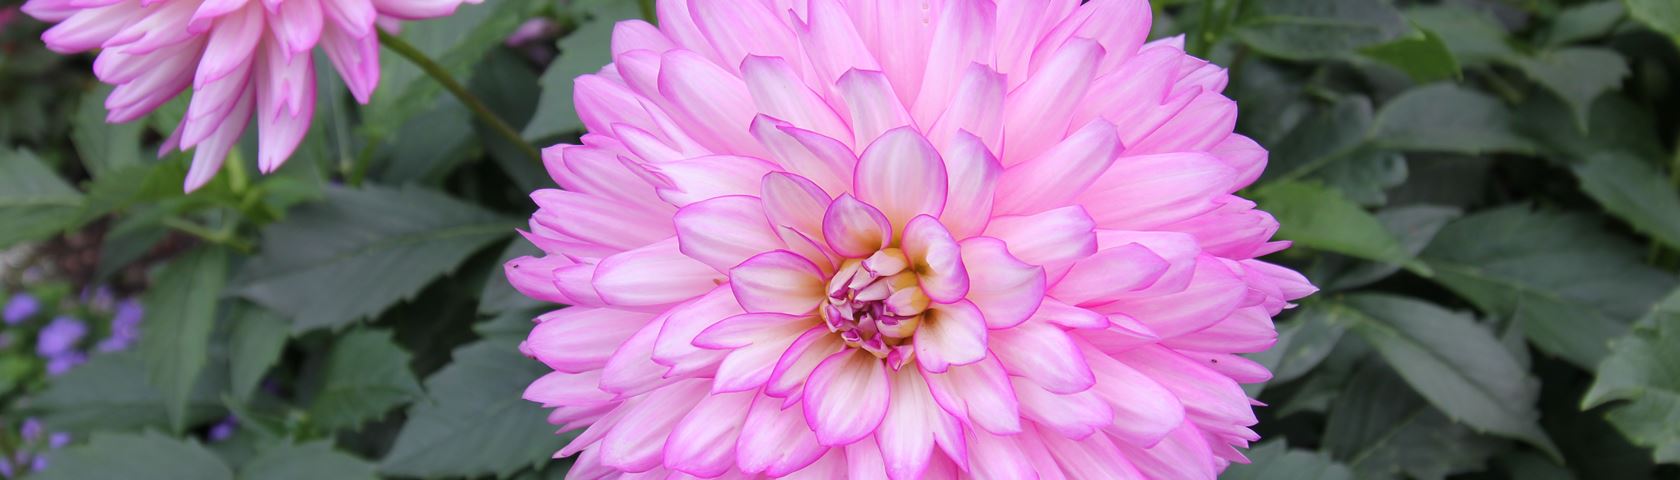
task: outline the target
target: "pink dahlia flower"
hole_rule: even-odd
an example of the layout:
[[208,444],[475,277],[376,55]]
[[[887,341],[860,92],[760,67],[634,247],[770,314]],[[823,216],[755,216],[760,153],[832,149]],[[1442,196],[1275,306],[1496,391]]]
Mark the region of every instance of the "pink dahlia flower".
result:
[[1252,404],[1238,384],[1267,380],[1267,369],[1236,354],[1265,350],[1276,340],[1271,317],[1314,289],[1300,274],[1254,258],[1280,249],[1273,218],[1232,193],[1256,179],[1267,155],[1253,140],[1232,133],[1237,106],[1221,94],[1225,70],[1185,54],[1178,39],[1144,43],[1152,18],[1144,0],[928,0],[660,1],[658,27],[636,20],[618,24],[612,40],[613,64],[576,80],[576,106],[589,131],[578,144],[546,149],[547,168],[562,189],[537,191],[528,239],[547,253],[507,263],[510,281],[530,297],[572,306],[541,316],[522,349],[554,370],[528,387],[524,397],[554,409],[548,420],[566,430],[588,427],[557,455],[578,455],[571,478],[633,477],[980,478],[1212,478],[1254,441]]
[[358,102],[366,103],[379,81],[377,22],[449,16],[463,0],[28,0],[23,12],[56,25],[42,35],[47,47],[59,53],[72,53],[100,49],[93,71],[101,81],[116,86],[106,100],[107,122],[118,123],[139,119],[190,87],[193,91],[187,113],[160,151],[196,149],[184,188],[193,191],[212,179],[254,115],[258,125],[259,169],[267,174],[280,166],[294,151],[308,130],[315,106],[316,80],[311,50],[320,45]]

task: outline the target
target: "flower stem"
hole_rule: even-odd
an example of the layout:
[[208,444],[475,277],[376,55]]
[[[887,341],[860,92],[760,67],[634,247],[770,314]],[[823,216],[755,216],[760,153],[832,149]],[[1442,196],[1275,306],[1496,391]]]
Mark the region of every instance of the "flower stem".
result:
[[496,115],[477,97],[471,93],[445,69],[416,48],[399,37],[380,29],[378,34],[381,44],[408,60],[434,79],[464,104],[482,121],[534,161],[540,164],[542,160],[540,152],[533,146],[527,142],[508,124]]

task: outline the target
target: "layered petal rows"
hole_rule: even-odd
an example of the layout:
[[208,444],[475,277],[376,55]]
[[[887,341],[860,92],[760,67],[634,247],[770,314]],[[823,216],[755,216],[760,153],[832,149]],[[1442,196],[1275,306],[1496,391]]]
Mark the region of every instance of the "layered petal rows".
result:
[[612,65],[576,80],[576,105],[588,131],[579,144],[545,149],[545,166],[562,189],[534,192],[538,209],[525,236],[546,254],[507,263],[509,280],[529,297],[570,306],[542,316],[521,349],[554,370],[527,388],[524,397],[553,409],[548,420],[562,430],[585,429],[557,456],[577,456],[570,478],[802,477],[807,478],[1214,478],[1256,438],[1251,401],[1238,385],[1267,380],[1267,369],[1236,354],[1266,350],[1276,339],[1270,318],[1315,288],[1291,270],[1255,259],[1287,246],[1270,240],[1276,221],[1233,193],[1257,179],[1267,152],[1233,131],[1237,106],[1223,95],[1225,70],[1185,54],[1180,38],[1145,42],[1152,18],[1144,0],[660,0],[658,26],[635,20],[616,25]]
[[463,0],[28,0],[21,9],[38,19],[56,24],[41,36],[48,48],[63,54],[99,50],[93,69],[98,80],[116,86],[106,100],[107,122],[118,123],[139,119],[190,88],[192,93],[187,111],[160,151],[196,149],[184,188],[192,192],[212,179],[254,116],[258,130],[258,167],[265,173],[276,170],[294,151],[309,128],[316,103],[315,49],[318,45],[357,101],[366,104],[380,80],[377,28],[394,25],[397,20],[440,17],[452,14]]

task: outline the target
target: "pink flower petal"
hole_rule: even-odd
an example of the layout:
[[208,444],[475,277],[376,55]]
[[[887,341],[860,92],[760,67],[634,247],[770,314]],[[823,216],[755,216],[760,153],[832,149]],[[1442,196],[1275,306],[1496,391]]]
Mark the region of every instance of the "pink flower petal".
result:
[[780,400],[761,395],[755,398],[744,423],[736,447],[738,468],[747,473],[763,473],[770,476],[782,476],[800,470],[816,461],[830,449],[820,443],[799,409],[782,408]]
[[955,239],[965,239],[978,234],[985,229],[991,216],[996,183],[1002,172],[1002,166],[977,137],[965,131],[956,134],[946,148],[945,164],[948,171],[949,190],[945,207],[939,218]]
[[1099,119],[1091,122],[1033,159],[1008,168],[1003,174],[998,184],[998,200],[994,207],[999,213],[1032,214],[1068,204],[1103,174],[1114,161],[1121,146],[1114,125]]
[[673,218],[680,249],[682,253],[725,273],[748,258],[765,251],[781,249],[785,246],[767,222],[763,204],[758,198],[745,196],[722,196],[690,204],[679,210]]
[[893,86],[887,76],[878,71],[852,70],[842,75],[837,84],[838,91],[845,100],[846,107],[851,116],[850,122],[853,132],[853,145],[858,146],[870,145],[888,130],[912,124],[910,115],[893,90]]
[[945,412],[935,403],[925,381],[917,370],[906,368],[890,373],[893,397],[876,437],[888,476],[893,479],[918,479],[926,471],[936,438],[947,444],[962,442],[961,429],[956,420]]
[[753,392],[706,395],[671,431],[663,446],[663,465],[667,468],[702,477],[717,477],[735,467],[736,446],[743,423],[756,396]]
[[776,363],[770,379],[765,390],[766,395],[796,400],[801,396],[804,383],[814,369],[827,357],[841,351],[845,347],[842,341],[825,327],[819,326],[806,331],[790,345]]
[[674,238],[604,258],[595,269],[592,286],[608,304],[627,306],[650,306],[675,304],[705,293],[722,281],[724,277],[710,267],[681,254]]
[[991,349],[1012,375],[1028,378],[1049,391],[1061,394],[1071,394],[1089,389],[1095,383],[1095,377],[1071,338],[1061,329],[1045,322],[1029,321],[1012,328],[991,331],[989,339]]
[[924,316],[914,338],[916,358],[923,369],[935,373],[942,373],[954,365],[966,365],[981,361],[987,356],[987,324],[980,310],[967,300],[954,303],[933,305]]
[[943,373],[922,372],[937,403],[952,415],[993,433],[1004,435],[1019,433],[1022,429],[1020,420],[1018,400],[1005,371],[995,357],[988,357],[982,361],[967,365],[953,366]]
[[967,299],[972,302],[984,313],[986,324],[993,329],[1007,328],[1021,323],[1030,317],[1044,299],[1045,285],[1045,276],[1042,268],[1024,263],[1010,255],[1003,242],[989,237],[976,237],[961,242],[961,255],[970,279],[970,286]]
[[1078,306],[1087,307],[1104,304],[1120,299],[1124,293],[1147,287],[1159,279],[1164,272],[1170,267],[1169,263],[1141,245],[1132,244],[1103,250],[1075,263],[1068,271],[1050,290],[1050,295],[1061,301]]
[[836,139],[849,139],[850,130],[846,123],[819,95],[806,86],[792,66],[784,58],[772,57],[748,56],[741,64],[742,75],[755,104],[761,114],[782,120],[790,125]]
[[1081,206],[1074,205],[1023,216],[1005,216],[994,218],[987,225],[984,235],[1002,240],[1007,244],[1012,255],[1029,264],[1050,265],[1082,259],[1096,252],[1098,246],[1094,222]]
[[902,246],[913,270],[917,272],[920,287],[929,298],[938,303],[952,303],[963,299],[969,291],[970,281],[961,256],[961,247],[934,217],[922,215],[910,221],[904,232]]
[[798,314],[812,313],[825,296],[825,286],[820,269],[806,258],[785,250],[778,250],[756,255],[730,270],[729,281],[741,306],[749,312],[762,312]]
[[539,322],[524,343],[526,350],[550,367],[563,372],[578,373],[603,367],[616,349],[653,318],[651,314],[612,309],[575,307],[554,311],[537,318]]
[[889,401],[890,384],[885,365],[873,356],[859,349],[849,349],[833,355],[823,361],[812,373],[806,384],[803,405],[804,416],[821,444],[829,446],[847,445],[866,437],[875,430],[885,416]]
[[828,246],[838,254],[853,258],[865,258],[891,243],[893,236],[893,227],[882,212],[848,194],[843,194],[830,203],[823,217],[823,235]]
[[860,158],[855,174],[854,189],[859,199],[880,209],[896,229],[902,229],[911,219],[921,215],[939,216],[946,202],[947,172],[937,150],[912,128],[895,128],[885,132],[868,147]]

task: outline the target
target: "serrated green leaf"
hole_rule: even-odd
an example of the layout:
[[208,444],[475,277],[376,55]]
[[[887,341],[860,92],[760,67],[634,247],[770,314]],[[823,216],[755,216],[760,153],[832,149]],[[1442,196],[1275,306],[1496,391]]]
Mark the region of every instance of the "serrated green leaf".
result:
[[1371,102],[1363,96],[1348,96],[1325,108],[1300,123],[1271,149],[1270,162],[1262,178],[1267,181],[1286,181],[1303,179],[1319,172],[1327,166],[1345,160],[1359,150],[1369,137],[1373,114]]
[[428,400],[415,404],[407,413],[408,420],[379,468],[386,475],[424,477],[506,475],[523,468],[543,463],[567,441],[566,437],[556,435],[539,405],[523,400],[520,395],[529,383],[549,371],[542,364],[523,356],[516,350],[517,338],[493,338],[470,344],[454,352],[455,361],[425,381]]
[[[451,15],[436,19],[405,23],[399,36],[436,62],[463,84],[470,81],[476,64],[506,37],[543,2],[535,0],[502,0],[477,4],[463,4]],[[413,116],[430,108],[444,90],[439,84],[402,56],[385,51],[380,57],[381,78],[379,88],[365,109],[362,127],[375,138],[385,137]]]
[[1605,154],[1597,156],[1574,168],[1584,191],[1596,200],[1611,213],[1634,227],[1673,248],[1680,249],[1680,194],[1666,181],[1667,175],[1638,158],[1617,154]]
[[370,186],[362,189],[329,188],[325,201],[294,209],[286,220],[267,227],[263,233],[264,250],[241,270],[235,283],[238,294],[292,318],[295,331],[340,327],[357,319],[376,314],[398,301],[415,295],[424,285],[453,269],[477,250],[511,234],[516,224],[496,214],[438,193],[415,187],[396,189]]
[[1410,34],[1390,42],[1364,48],[1359,51],[1363,55],[1394,67],[1404,72],[1416,82],[1423,83],[1462,77],[1461,67],[1439,35],[1430,30],[1417,28]]
[[146,367],[148,381],[163,395],[173,431],[180,432],[187,426],[186,408],[193,389],[209,360],[209,344],[216,317],[216,307],[226,281],[228,266],[227,252],[217,248],[202,248],[176,259],[162,270],[144,298],[146,334],[141,336],[138,349]]
[[1605,92],[1616,89],[1631,72],[1625,59],[1613,50],[1602,48],[1576,47],[1541,53],[1534,56],[1515,59],[1512,63],[1523,71],[1533,80],[1560,97],[1569,106],[1579,128],[1587,129],[1592,102]]
[[1561,11],[1551,18],[1551,23],[1543,32],[1542,38],[1547,46],[1558,46],[1608,35],[1626,16],[1626,10],[1620,2],[1604,1],[1572,6]]
[[1281,182],[1268,185],[1255,193],[1259,204],[1278,219],[1281,226],[1277,234],[1278,238],[1294,241],[1297,246],[1338,253],[1392,264],[1413,264],[1411,256],[1387,230],[1370,214],[1335,191],[1319,185],[1293,182]]
[[[1414,256],[1422,252],[1435,236],[1448,222],[1461,214],[1457,208],[1422,205],[1413,205],[1386,209],[1376,212],[1375,216],[1380,223],[1398,239],[1403,249]],[[1331,272],[1323,276],[1328,280],[1318,282],[1325,291],[1351,289],[1374,283],[1398,272],[1402,268],[1398,265],[1362,262],[1352,265],[1334,265],[1326,267]]]
[[1456,85],[1443,83],[1411,89],[1383,105],[1377,113],[1374,137],[1379,145],[1399,150],[1477,154],[1488,152],[1531,152],[1535,149],[1531,142],[1514,131],[1512,117],[1508,108],[1497,99]]
[[559,41],[560,55],[539,78],[542,93],[537,103],[536,113],[521,133],[526,139],[535,141],[582,129],[583,125],[573,105],[574,79],[579,76],[594,73],[613,60],[609,46],[616,22],[640,17],[640,11],[635,2],[625,1],[597,1],[586,3],[580,14],[585,17],[578,27]]
[[1561,454],[1539,425],[1536,405],[1540,383],[1528,373],[1492,333],[1479,326],[1469,315],[1452,312],[1424,301],[1383,294],[1361,294],[1347,297],[1341,305],[1354,319],[1352,329],[1373,346],[1412,388],[1449,417],[1476,430],[1524,441],[1558,458]]
[[1412,7],[1405,12],[1406,18],[1419,27],[1436,33],[1461,65],[1467,67],[1478,66],[1515,57],[1517,53],[1508,41],[1509,33],[1494,20],[1479,12],[1471,10],[1459,5],[1445,5]]
[[1408,477],[1423,480],[1440,480],[1450,475],[1481,470],[1490,456],[1496,453],[1503,442],[1473,432],[1468,428],[1452,421],[1414,392],[1388,366],[1368,365],[1357,373],[1330,406],[1323,439],[1324,446],[1336,458],[1345,462],[1363,478],[1375,479]]
[[1345,466],[1335,462],[1322,453],[1289,448],[1283,440],[1272,440],[1259,444],[1244,453],[1252,461],[1247,464],[1233,463],[1220,475],[1220,479],[1229,480],[1350,480],[1354,478],[1352,472]]
[[146,128],[144,122],[131,122],[119,124],[106,123],[105,97],[110,94],[112,87],[101,84],[83,94],[71,126],[71,138],[84,166],[93,177],[98,178],[122,167],[141,163],[145,157],[141,147],[141,137]]
[[1669,0],[1624,0],[1632,17],[1658,31],[1664,33],[1680,44],[1680,4]]
[[1537,348],[1589,369],[1604,357],[1609,339],[1622,335],[1628,323],[1644,313],[1643,306],[1651,304],[1675,286],[1674,276],[1642,264],[1643,249],[1603,230],[1603,221],[1586,215],[1531,211],[1527,206],[1516,205],[1481,212],[1449,223],[1418,257],[1434,269],[1433,279],[1471,302],[1487,315],[1516,320]]
[[[139,429],[149,427],[168,427],[170,423],[163,395],[147,382],[145,368],[137,352],[130,351],[113,354],[95,355],[87,362],[52,380],[44,391],[34,397],[30,409],[37,412],[47,426],[55,430],[77,432]],[[218,374],[212,370],[195,387],[187,405],[188,424],[194,424],[221,414],[221,403],[217,396],[224,387]]]
[[231,317],[231,333],[229,341],[230,359],[230,382],[229,390],[235,399],[245,402],[256,388],[270,367],[278,361],[291,332],[289,323],[277,313],[251,304],[240,303]]
[[51,467],[30,478],[41,480],[125,479],[130,480],[232,480],[234,476],[230,468],[213,454],[197,443],[170,438],[155,431],[142,434],[95,434],[87,444],[69,448],[53,454]]
[[1652,449],[1652,459],[1662,463],[1680,463],[1680,348],[1674,347],[1680,344],[1680,290],[1660,302],[1627,336],[1615,340],[1611,352],[1598,367],[1596,380],[1584,397],[1581,407],[1588,409],[1614,402],[1619,402],[1609,408],[1606,418],[1634,444]]
[[1327,59],[1349,54],[1358,49],[1388,41],[1404,33],[1406,28],[1400,13],[1381,0],[1274,0],[1254,4],[1255,10],[1239,22],[1234,34],[1257,51],[1275,57],[1296,60]]
[[389,332],[374,330],[355,330],[339,338],[326,358],[321,377],[321,384],[315,392],[308,408],[309,417],[314,424],[327,431],[356,427],[366,421],[377,418],[393,408],[407,403],[422,395],[419,383],[409,369],[410,355],[395,344]]
[[78,213],[84,204],[82,195],[64,181],[29,150],[15,150],[0,146],[0,249],[19,242],[47,237],[76,224]]
[[239,468],[239,479],[246,480],[334,479],[339,480],[378,479],[374,464],[346,453],[334,450],[328,440],[303,444],[286,444],[261,448],[256,455]]

